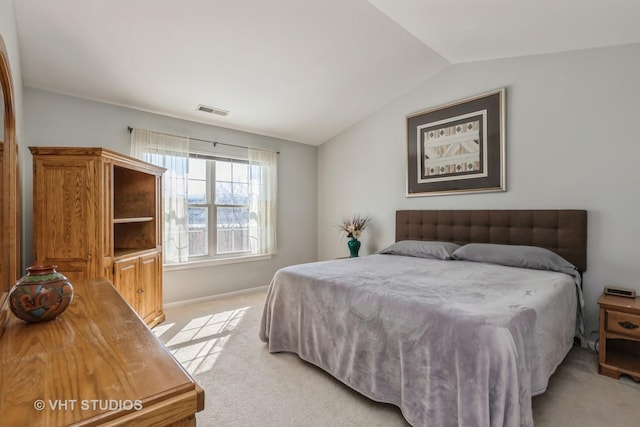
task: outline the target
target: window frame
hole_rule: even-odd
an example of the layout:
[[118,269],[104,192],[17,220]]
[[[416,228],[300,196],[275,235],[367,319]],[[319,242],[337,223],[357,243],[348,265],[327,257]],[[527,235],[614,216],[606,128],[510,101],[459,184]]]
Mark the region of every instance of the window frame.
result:
[[[217,204],[215,200],[216,198],[216,162],[221,161],[221,162],[246,164],[248,171],[247,183],[251,183],[251,165],[248,159],[218,156],[207,154],[189,153],[189,162],[192,158],[205,160],[206,176],[206,203],[187,203],[187,213],[191,207],[206,207],[208,211],[207,232],[208,254],[193,256],[189,253],[189,262],[178,264],[179,265],[231,259],[261,257],[265,256],[253,254],[249,245],[249,249],[241,251],[218,253],[218,229],[217,225],[218,207],[224,207],[235,208],[240,207],[250,209],[250,203],[244,204]],[[233,174],[231,183],[233,184]],[[188,174],[186,179],[189,180]]]

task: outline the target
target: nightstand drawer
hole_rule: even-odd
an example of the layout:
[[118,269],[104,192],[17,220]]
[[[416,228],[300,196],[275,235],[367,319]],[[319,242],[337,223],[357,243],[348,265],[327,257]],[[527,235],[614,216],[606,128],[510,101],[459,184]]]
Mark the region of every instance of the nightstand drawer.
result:
[[636,315],[622,312],[607,310],[607,319],[606,330],[637,337],[640,337],[640,315]]

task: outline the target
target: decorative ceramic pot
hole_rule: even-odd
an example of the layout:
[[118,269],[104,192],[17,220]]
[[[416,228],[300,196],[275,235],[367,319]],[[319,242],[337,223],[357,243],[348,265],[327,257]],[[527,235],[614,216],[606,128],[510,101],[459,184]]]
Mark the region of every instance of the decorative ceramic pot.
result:
[[27,274],[18,280],[10,291],[9,300],[10,310],[20,319],[30,322],[39,322],[53,319],[64,311],[73,299],[73,287],[67,278],[56,271],[57,265],[33,266],[27,268]]
[[358,253],[361,245],[361,242],[354,237],[351,237],[351,240],[348,241],[348,246],[350,253],[350,257],[358,257]]

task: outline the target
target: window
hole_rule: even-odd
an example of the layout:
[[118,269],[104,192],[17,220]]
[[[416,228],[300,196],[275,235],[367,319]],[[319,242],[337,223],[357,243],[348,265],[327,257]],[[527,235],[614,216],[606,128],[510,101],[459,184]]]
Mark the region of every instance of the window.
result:
[[276,253],[277,153],[273,151],[241,147],[217,142],[227,149],[233,148],[234,154],[226,153],[205,141],[132,128],[132,156],[163,167],[167,170],[163,176],[163,255],[165,264],[179,264],[213,258],[239,258],[252,255],[270,255]]
[[213,257],[219,255],[238,255],[251,253],[250,230],[250,191],[251,175],[259,174],[258,166],[250,166],[248,161],[242,161],[226,159],[208,159],[190,156],[188,178],[188,220],[189,258],[204,257]]

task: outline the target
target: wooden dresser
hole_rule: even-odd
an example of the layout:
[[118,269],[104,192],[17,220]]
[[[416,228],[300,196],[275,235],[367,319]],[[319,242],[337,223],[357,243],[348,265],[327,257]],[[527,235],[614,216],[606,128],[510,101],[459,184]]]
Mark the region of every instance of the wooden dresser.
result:
[[4,427],[128,425],[139,427],[150,426],[165,426],[178,427],[195,426],[195,413],[204,408],[204,392],[146,326],[107,279],[88,279],[73,283],[75,295],[70,307],[54,321],[30,324],[11,316],[0,339],[0,424]]

